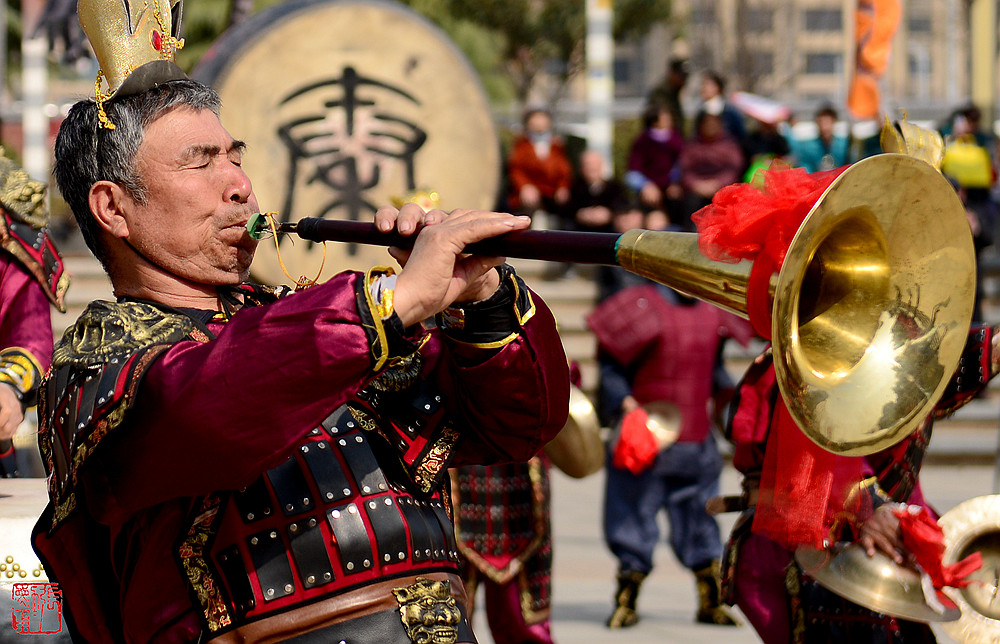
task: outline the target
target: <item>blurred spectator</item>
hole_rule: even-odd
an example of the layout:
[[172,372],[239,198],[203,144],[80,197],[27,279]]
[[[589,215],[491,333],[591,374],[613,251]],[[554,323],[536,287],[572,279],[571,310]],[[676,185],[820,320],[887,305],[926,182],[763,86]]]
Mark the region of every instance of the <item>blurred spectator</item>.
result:
[[[612,220],[615,215],[625,210],[627,203],[627,197],[624,186],[619,180],[606,177],[606,163],[601,153],[591,149],[583,152],[580,157],[580,174],[574,178],[571,188],[571,194],[567,209],[570,214],[563,226],[565,229],[595,232],[609,232],[613,230]],[[578,266],[570,263],[561,262],[550,264],[543,274],[543,279],[552,280],[563,278],[578,270]],[[588,276],[593,276],[593,269],[588,267],[584,273]]]
[[[992,189],[995,183],[996,173],[990,150],[994,148],[993,137],[980,130],[981,113],[973,104],[954,111],[950,120],[941,170],[955,186],[966,208],[973,231],[977,260],[983,250],[994,243],[998,208]],[[980,294],[982,283],[981,271],[977,271],[977,294],[973,320],[982,321]]]
[[[635,229],[662,230],[668,228],[669,224],[661,211],[645,212],[635,204],[629,206],[623,211],[615,215],[612,221],[612,231],[620,234]],[[597,301],[601,302],[623,289],[633,286],[648,283],[646,279],[619,266],[602,266],[597,266],[597,284],[598,288]]]
[[677,204],[683,193],[679,181],[679,167],[677,162],[684,145],[683,139],[670,111],[666,106],[652,105],[644,112],[643,121],[644,130],[635,138],[630,151],[625,181],[628,188],[636,193],[643,209],[649,211],[661,211],[670,219],[676,218]]
[[725,78],[713,71],[708,71],[703,74],[700,88],[701,104],[696,118],[696,122],[706,113],[720,117],[725,130],[741,145],[745,142],[746,132],[742,113],[727,101],[724,96],[725,86]]
[[690,217],[692,213],[711,202],[712,197],[721,188],[739,181],[745,166],[744,156],[741,147],[725,130],[720,117],[706,112],[701,114],[695,124],[695,137],[686,144],[679,158],[681,184],[685,192],[685,207],[683,211],[683,219],[676,222],[685,230],[694,230]]
[[574,179],[571,189],[570,210],[574,215],[574,225],[577,230],[608,232],[613,231],[613,219],[616,214],[624,211],[627,205],[627,197],[623,184],[616,179],[606,177],[606,163],[601,153],[595,150],[586,150],[580,157],[580,175]]
[[668,61],[666,76],[657,85],[653,87],[649,94],[647,102],[647,107],[665,107],[669,110],[675,127],[683,133],[686,125],[682,102],[681,95],[689,77],[689,65],[687,60],[681,59]]
[[838,120],[838,112],[832,105],[824,104],[815,113],[814,120],[817,127],[817,137],[801,140],[792,135],[789,141],[796,164],[804,168],[809,172],[829,170],[846,165],[849,161],[849,142],[847,137],[835,133],[835,126]]
[[523,133],[514,142],[507,164],[510,193],[508,199],[510,207],[514,212],[531,215],[540,210],[544,210],[563,224],[566,222],[572,177],[572,170],[562,140],[554,134],[552,116],[546,109],[530,109],[525,112],[523,120]]
[[752,181],[754,175],[758,169],[767,169],[775,159],[787,159],[790,155],[791,149],[787,139],[779,130],[779,121],[752,119],[756,126],[749,132],[744,148],[748,167],[742,179],[747,182]]

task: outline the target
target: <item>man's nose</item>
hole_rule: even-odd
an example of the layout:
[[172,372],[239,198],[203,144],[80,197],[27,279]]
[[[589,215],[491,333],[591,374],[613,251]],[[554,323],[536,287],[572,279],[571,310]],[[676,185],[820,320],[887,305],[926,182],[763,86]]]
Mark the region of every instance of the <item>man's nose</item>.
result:
[[252,184],[247,174],[243,171],[242,167],[234,164],[231,167],[232,173],[227,196],[230,201],[241,203],[245,203],[249,198],[252,193]]

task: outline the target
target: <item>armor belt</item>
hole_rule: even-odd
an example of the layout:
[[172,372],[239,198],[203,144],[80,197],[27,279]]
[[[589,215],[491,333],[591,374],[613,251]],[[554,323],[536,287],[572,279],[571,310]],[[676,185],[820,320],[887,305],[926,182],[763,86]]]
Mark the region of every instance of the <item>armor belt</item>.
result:
[[[368,585],[355,591],[264,618],[223,634],[210,640],[211,644],[228,644],[240,642],[254,642],[264,644],[271,642],[370,644],[409,644],[420,641],[477,643],[466,614],[467,598],[464,586],[458,576],[442,573],[429,573],[418,576],[406,576]],[[428,638],[428,631],[415,632],[411,629],[437,628],[436,639]],[[429,582],[438,584],[438,594],[425,592]],[[440,592],[450,592],[450,601]]]

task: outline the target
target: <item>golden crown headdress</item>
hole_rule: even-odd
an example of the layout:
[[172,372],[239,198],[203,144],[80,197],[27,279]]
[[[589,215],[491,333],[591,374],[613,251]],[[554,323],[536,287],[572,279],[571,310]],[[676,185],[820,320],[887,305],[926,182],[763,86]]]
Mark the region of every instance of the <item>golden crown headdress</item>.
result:
[[[116,97],[137,94],[166,81],[188,78],[174,62],[176,50],[183,47],[183,41],[175,38],[180,26],[182,0],[78,0],[78,13],[81,26],[92,46],[100,66],[96,82],[96,96],[102,123],[105,127],[114,128],[104,113],[104,103]],[[107,81],[108,91],[102,91],[102,78]]]

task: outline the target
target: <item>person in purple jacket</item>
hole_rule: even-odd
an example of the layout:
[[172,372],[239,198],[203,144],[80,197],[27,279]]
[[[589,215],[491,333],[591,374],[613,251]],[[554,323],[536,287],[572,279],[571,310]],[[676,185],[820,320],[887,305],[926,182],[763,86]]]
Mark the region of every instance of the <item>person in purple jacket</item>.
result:
[[683,137],[679,128],[674,122],[670,109],[665,105],[653,105],[647,109],[643,116],[643,130],[634,141],[630,151],[625,179],[626,186],[638,196],[638,201],[645,212],[663,213],[670,222],[678,223],[678,201],[682,196],[678,160],[684,145]]

